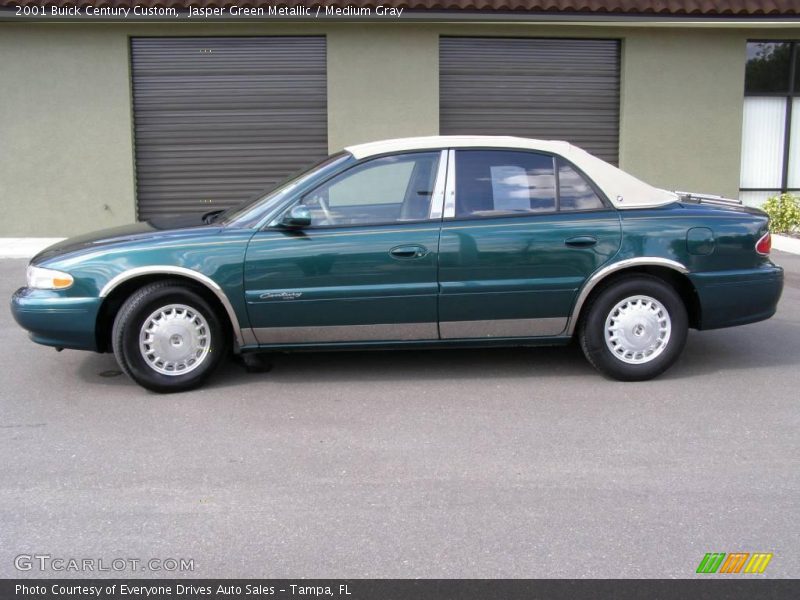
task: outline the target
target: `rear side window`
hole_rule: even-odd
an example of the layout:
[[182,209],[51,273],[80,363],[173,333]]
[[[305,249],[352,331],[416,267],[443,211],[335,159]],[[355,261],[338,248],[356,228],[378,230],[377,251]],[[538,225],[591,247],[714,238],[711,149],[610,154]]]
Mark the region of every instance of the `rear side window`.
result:
[[588,181],[570,165],[557,158],[559,185],[559,206],[562,211],[592,210],[604,208],[603,202]]
[[559,211],[578,211],[602,209],[606,206],[595,188],[586,177],[564,160],[547,154],[525,151],[503,150],[457,150],[456,155],[456,218],[485,217],[500,216],[512,214],[545,213]]
[[554,160],[552,156],[537,153],[496,150],[458,150],[456,154],[456,165],[455,174],[457,195],[456,202],[456,217],[491,216],[520,213],[553,212],[556,208],[556,186]]

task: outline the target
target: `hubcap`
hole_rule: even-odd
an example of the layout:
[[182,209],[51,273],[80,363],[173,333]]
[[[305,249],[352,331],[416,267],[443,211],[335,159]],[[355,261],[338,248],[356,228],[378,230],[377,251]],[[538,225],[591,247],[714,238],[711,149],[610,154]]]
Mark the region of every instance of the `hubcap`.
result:
[[146,362],[152,369],[162,374],[173,376],[185,374],[199,367],[207,358],[211,340],[210,330],[204,316],[196,310],[184,304],[171,304],[154,311],[144,322],[140,331],[140,351]]
[[605,322],[605,343],[614,356],[625,363],[634,364],[642,364],[652,361],[664,351],[668,344],[671,333],[671,321],[667,309],[657,300],[648,296],[637,295],[623,299],[612,308]]

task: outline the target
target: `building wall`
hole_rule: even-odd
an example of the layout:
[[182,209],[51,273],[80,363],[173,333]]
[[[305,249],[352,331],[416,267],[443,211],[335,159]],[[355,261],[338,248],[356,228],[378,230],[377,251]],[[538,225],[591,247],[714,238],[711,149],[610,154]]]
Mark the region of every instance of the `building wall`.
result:
[[387,138],[423,135],[437,135],[439,130],[438,67],[438,35],[428,30],[409,27],[364,26],[360,23],[334,29],[328,35],[328,120],[329,148],[332,153],[348,145]]
[[330,151],[372,139],[439,133],[438,42],[440,35],[594,37],[623,39],[620,147],[620,166],[655,185],[736,196],[738,185],[746,39],[769,37],[799,37],[794,31],[769,30],[768,34],[740,29],[620,27],[596,25],[365,24],[318,22],[312,24],[264,23],[242,24],[205,23],[192,26],[136,24],[101,25],[0,23],[0,101],[5,109],[0,112],[0,199],[5,217],[0,223],[0,236],[61,236],[133,221],[135,205],[128,43],[130,35],[260,35],[325,34],[328,40],[328,119]]
[[748,37],[736,32],[699,30],[663,30],[639,30],[628,34],[623,43],[620,141],[620,165],[642,179],[660,187],[738,197],[746,41]]
[[66,27],[33,28],[0,24],[0,175],[0,201],[3,217],[0,221],[0,236],[62,236],[134,220],[134,180],[127,39],[113,31],[95,28],[90,35],[81,35],[79,30]]

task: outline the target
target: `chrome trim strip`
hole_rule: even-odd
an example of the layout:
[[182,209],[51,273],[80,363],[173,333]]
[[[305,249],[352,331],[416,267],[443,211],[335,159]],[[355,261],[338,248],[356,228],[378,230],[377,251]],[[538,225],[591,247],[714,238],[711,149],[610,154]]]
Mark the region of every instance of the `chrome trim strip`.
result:
[[216,295],[222,304],[231,322],[236,341],[240,346],[244,345],[244,331],[240,326],[237,316],[226,294],[218,284],[206,275],[188,268],[164,265],[149,266],[132,268],[117,275],[107,282],[101,290],[99,296],[104,298],[119,285],[124,282],[140,276],[160,274],[169,275],[180,275],[194,280],[202,284]]
[[557,317],[553,318],[504,319],[496,320],[456,321],[441,321],[439,327],[442,339],[491,338],[528,337],[553,336],[559,335],[564,329],[567,322],[567,317]]
[[688,267],[678,262],[668,259],[657,257],[638,257],[623,260],[606,266],[599,269],[587,279],[580,291],[569,319],[566,334],[573,335],[581,309],[591,291],[607,276],[617,271],[636,266],[659,266],[669,268],[683,274],[689,273]]
[[256,340],[262,344],[278,344],[330,342],[385,341],[438,340],[438,328],[435,322],[428,323],[411,323],[321,326],[275,327],[255,328],[253,330]]
[[448,152],[448,159],[446,183],[445,193],[444,218],[455,218],[455,150],[451,148]]
[[435,182],[431,198],[431,203],[429,217],[431,219],[439,219],[442,217],[445,194],[445,180],[447,169],[447,160],[448,150],[441,150]]
[[679,196],[681,200],[688,199],[690,202],[693,198],[701,203],[705,203],[719,205],[728,205],[741,206],[743,205],[742,201],[738,199],[728,198],[723,196],[688,192],[676,190],[674,193]]

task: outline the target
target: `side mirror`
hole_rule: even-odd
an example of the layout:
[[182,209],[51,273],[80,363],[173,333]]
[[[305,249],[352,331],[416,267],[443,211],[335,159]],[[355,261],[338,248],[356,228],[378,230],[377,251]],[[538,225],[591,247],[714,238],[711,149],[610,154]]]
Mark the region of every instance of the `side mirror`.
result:
[[282,227],[294,229],[302,228],[310,226],[312,219],[309,209],[304,205],[294,205],[289,211],[285,213],[281,219],[280,224]]

